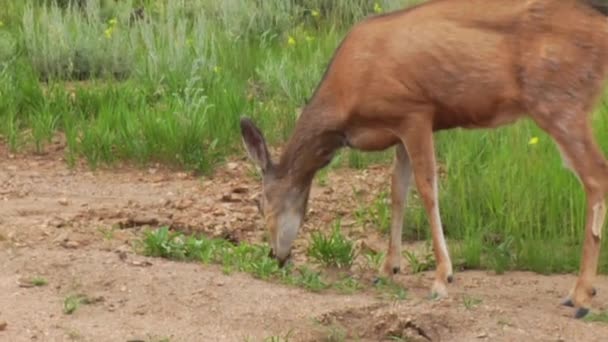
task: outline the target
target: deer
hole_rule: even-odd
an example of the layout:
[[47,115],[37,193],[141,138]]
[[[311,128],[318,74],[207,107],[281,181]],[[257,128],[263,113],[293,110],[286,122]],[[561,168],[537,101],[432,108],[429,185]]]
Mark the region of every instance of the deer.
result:
[[276,162],[271,156],[264,135],[249,116],[241,114],[239,121],[241,137],[246,153],[261,175],[261,215],[269,235],[270,253],[282,267],[291,256],[292,246],[302,225],[307,209],[311,185],[316,172],[328,165],[339,149],[346,148],[367,152],[381,151],[394,147],[395,153],[391,168],[390,192],[391,220],[386,257],[380,271],[390,276],[400,272],[404,211],[411,178],[421,198],[431,231],[433,253],[436,263],[430,292],[437,300],[448,297],[448,284],[454,281],[453,267],[443,230],[438,199],[438,180],[434,141],[434,132],[451,129],[491,129],[528,119],[548,134],[562,156],[565,166],[572,171],[584,189],[586,198],[585,234],[577,279],[560,304],[573,308],[576,319],[585,317],[591,308],[606,210],[605,198],[608,190],[608,164],[593,135],[590,117],[603,91],[608,62],[608,7],[596,0],[430,0],[420,4],[361,19],[350,28],[334,52],[321,79],[296,120],[294,129]]

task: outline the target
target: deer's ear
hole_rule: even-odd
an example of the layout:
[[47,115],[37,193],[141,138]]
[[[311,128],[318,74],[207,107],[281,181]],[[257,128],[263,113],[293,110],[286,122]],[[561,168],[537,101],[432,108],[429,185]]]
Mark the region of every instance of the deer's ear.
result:
[[240,125],[243,142],[247,152],[252,161],[256,163],[264,174],[271,166],[271,160],[265,140],[261,131],[256,126],[251,119],[243,116],[240,120]]

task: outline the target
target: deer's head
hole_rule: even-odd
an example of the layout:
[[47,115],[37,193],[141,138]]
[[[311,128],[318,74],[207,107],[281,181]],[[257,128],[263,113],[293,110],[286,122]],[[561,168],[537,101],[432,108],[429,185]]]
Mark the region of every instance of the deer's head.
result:
[[278,172],[278,167],[271,159],[263,134],[249,118],[243,117],[240,121],[241,131],[243,142],[250,159],[255,163],[262,175],[262,192],[258,207],[263,217],[270,236],[270,244],[272,248],[271,255],[276,258],[282,267],[290,255],[293,242],[303,221],[308,193],[307,189],[303,189],[293,182],[290,172]]

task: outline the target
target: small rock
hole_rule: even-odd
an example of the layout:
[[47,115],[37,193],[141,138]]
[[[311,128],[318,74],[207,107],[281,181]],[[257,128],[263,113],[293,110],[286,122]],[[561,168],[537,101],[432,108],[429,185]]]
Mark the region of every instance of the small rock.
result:
[[228,164],[227,162],[227,168],[232,171],[236,170],[238,167],[238,163],[233,162],[229,162]]
[[58,201],[59,204],[63,206],[67,206],[69,203],[68,199],[66,198],[60,198]]
[[131,265],[139,267],[147,267],[152,265],[152,263],[144,260],[145,261],[133,261],[132,260]]
[[80,243],[76,241],[70,240],[66,241],[65,241],[61,244],[64,248],[73,249],[78,248],[80,245]]
[[175,208],[179,210],[184,210],[192,206],[193,205],[193,201],[188,199],[185,199],[181,200],[175,204]]
[[488,337],[488,334],[486,332],[483,332],[479,333],[476,337],[480,339],[483,339]]
[[190,176],[187,173],[183,172],[178,172],[176,175],[177,178],[181,180],[187,179]]

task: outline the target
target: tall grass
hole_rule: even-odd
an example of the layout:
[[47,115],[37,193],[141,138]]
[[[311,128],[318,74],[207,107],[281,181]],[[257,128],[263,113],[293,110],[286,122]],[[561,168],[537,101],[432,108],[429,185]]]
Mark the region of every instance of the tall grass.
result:
[[[125,160],[143,164],[156,161],[206,172],[230,153],[242,153],[237,120],[242,113],[254,117],[274,145],[283,142],[290,134],[298,111],[315,88],[332,53],[352,23],[368,15],[413,4],[414,0],[291,0],[287,1],[271,0],[133,0],[31,1],[24,2],[0,0],[0,99],[0,137],[14,150],[29,149],[42,154],[53,136],[61,131],[67,143],[66,158],[70,164],[83,157],[94,167]],[[524,122],[495,130],[441,132],[436,136],[438,158],[448,177],[441,179],[440,202],[442,216],[455,260],[464,267],[491,267],[497,270],[513,268],[541,271],[576,271],[583,237],[585,197],[577,180],[563,165],[551,140],[530,122]],[[421,205],[410,200],[403,236],[429,239],[428,221]],[[371,162],[387,162],[393,152],[369,154],[343,151],[337,158],[344,165],[363,168]],[[602,105],[595,115],[595,131],[604,150],[608,149],[606,107]],[[372,207],[385,229],[389,211],[384,200],[360,205]],[[602,253],[601,270],[608,271],[608,260]],[[133,16],[142,5],[144,18]],[[537,144],[527,144],[533,136],[540,138]]]

